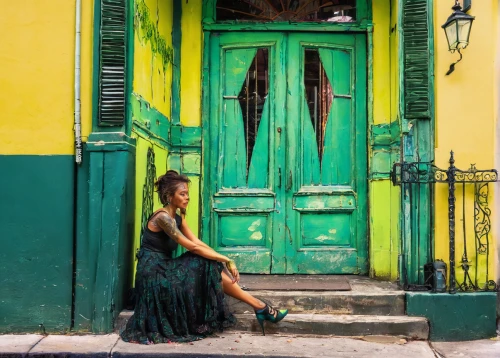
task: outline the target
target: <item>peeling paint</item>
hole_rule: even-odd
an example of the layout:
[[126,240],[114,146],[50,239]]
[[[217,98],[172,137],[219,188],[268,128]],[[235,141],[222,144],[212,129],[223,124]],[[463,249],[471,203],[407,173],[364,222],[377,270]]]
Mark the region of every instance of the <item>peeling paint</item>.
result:
[[256,231],[258,232],[254,232],[250,237],[249,236],[250,240],[257,240],[257,241],[261,240],[263,236],[261,232],[260,231]]
[[309,208],[313,208],[320,209],[325,207],[325,202],[318,199],[318,200],[313,201],[309,203]]
[[255,231],[261,224],[261,220],[259,219],[255,221],[254,221],[248,229],[250,231]]
[[322,242],[326,241],[331,239],[331,238],[325,235],[321,235],[317,237],[316,236],[315,240]]

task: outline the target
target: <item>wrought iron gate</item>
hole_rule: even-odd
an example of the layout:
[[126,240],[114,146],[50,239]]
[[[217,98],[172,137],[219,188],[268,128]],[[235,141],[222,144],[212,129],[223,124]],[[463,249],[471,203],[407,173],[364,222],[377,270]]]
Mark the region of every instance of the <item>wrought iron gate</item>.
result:
[[[419,262],[431,262],[436,259],[433,251],[434,245],[432,233],[426,239],[427,252],[411,249],[421,247],[420,243],[413,241],[422,239],[418,232],[422,216],[429,217],[427,223],[433,227],[433,221],[435,216],[434,197],[436,185],[444,184],[448,185],[449,259],[449,292],[454,294],[457,290],[464,291],[493,291],[499,289],[489,273],[489,259],[491,235],[491,211],[488,205],[489,183],[498,182],[498,173],[496,169],[479,170],[473,163],[467,171],[456,168],[453,150],[450,154],[449,165],[448,169],[441,169],[429,162],[404,162],[394,164],[392,172],[392,184],[401,186],[401,203],[402,223],[401,227],[400,266],[400,281],[404,289],[411,290],[426,290],[431,288],[423,281],[423,274],[419,274],[412,277],[408,273],[408,263],[412,258]],[[470,238],[467,237],[467,199],[472,190],[473,196],[474,238],[474,251],[472,255],[468,249]],[[457,190],[461,195],[461,214],[462,228],[461,237],[457,237],[456,226]],[[421,196],[415,195],[423,191],[429,191],[431,200],[426,208],[414,203]],[[463,240],[463,253],[457,264],[455,249],[456,240]],[[481,283],[477,280],[480,274],[485,274],[485,282]],[[423,273],[423,265],[418,265],[418,273]],[[474,279],[471,278],[471,269],[474,270]],[[457,275],[456,268],[461,270]],[[416,255],[416,259],[408,256]]]

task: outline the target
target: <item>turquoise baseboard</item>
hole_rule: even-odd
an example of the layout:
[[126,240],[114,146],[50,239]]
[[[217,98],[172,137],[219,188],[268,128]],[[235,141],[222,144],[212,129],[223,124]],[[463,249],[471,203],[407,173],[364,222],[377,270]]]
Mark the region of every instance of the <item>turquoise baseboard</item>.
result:
[[478,292],[450,294],[446,293],[440,294],[413,292],[406,293],[406,311],[409,316],[418,316],[425,317],[429,320],[430,326],[430,341],[462,341],[484,339],[496,336],[496,316],[497,296],[496,292]]

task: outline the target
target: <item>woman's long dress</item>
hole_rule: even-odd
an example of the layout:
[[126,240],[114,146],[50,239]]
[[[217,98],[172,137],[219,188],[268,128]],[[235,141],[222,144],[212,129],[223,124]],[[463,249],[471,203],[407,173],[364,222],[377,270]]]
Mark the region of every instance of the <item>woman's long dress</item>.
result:
[[[153,232],[146,227],[138,257],[137,271],[135,281],[136,300],[134,312],[121,336],[124,341],[145,344],[175,342],[187,342],[201,339],[235,323],[235,319],[228,310],[223,291],[221,278],[222,264],[188,252],[176,258],[171,258],[178,244],[163,232]],[[182,220],[180,216],[176,215],[177,226],[180,227]]]

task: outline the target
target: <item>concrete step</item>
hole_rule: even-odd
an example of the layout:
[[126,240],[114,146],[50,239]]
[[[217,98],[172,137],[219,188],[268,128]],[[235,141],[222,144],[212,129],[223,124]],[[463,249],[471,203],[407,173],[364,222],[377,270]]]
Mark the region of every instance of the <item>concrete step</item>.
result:
[[[252,295],[270,302],[275,308],[288,308],[290,313],[307,313],[328,314],[361,315],[400,316],[405,315],[405,294],[403,291],[389,290],[382,290],[378,291],[370,290],[354,290],[350,291],[251,291]],[[238,313],[242,313],[249,312],[249,306],[229,296],[228,300],[231,312]]]
[[[337,336],[362,336],[383,335],[398,336],[410,339],[427,340],[429,335],[429,326],[426,319],[419,317],[397,316],[355,315],[308,314],[289,314],[280,322],[276,324],[265,322],[265,330],[266,334],[301,335],[315,335],[322,336],[326,335]],[[261,332],[261,329],[256,319],[254,314],[236,314],[237,324],[232,330],[237,330],[247,332]]]
[[131,317],[132,316],[134,311],[130,310],[122,310],[116,319],[114,323],[114,332],[119,334],[120,332],[124,330],[128,321]]
[[[419,339],[424,340],[428,339],[429,331],[429,326],[426,319],[419,317],[397,316],[362,315],[342,315],[320,314],[289,314],[284,320],[276,324],[265,322],[265,330],[266,334],[284,334],[315,335],[322,336],[326,335],[337,336],[363,336],[382,335],[399,336],[411,339]],[[231,331],[257,332],[262,332],[254,314],[236,314],[237,324]],[[123,330],[128,320],[132,315],[134,311],[122,311],[117,319],[115,323],[115,332],[118,333]]]

